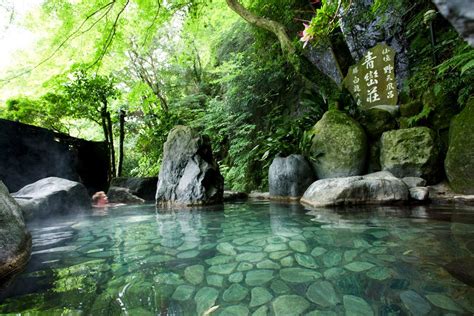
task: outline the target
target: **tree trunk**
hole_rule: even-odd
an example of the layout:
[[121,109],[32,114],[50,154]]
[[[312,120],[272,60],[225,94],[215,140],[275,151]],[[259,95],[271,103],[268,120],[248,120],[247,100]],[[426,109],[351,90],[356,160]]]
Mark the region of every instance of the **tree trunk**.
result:
[[120,125],[119,146],[119,152],[118,169],[117,176],[120,177],[122,176],[123,163],[124,155],[124,149],[123,149],[125,133],[124,127],[126,114],[124,110],[120,110],[120,114],[119,119]]
[[110,181],[110,178],[112,174],[111,169],[111,158],[110,160],[111,155],[110,148],[111,148],[109,140],[109,136],[107,124],[107,116],[106,107],[103,106],[101,109],[101,122],[103,130],[104,136],[104,140],[106,148],[106,152],[109,163],[109,170],[107,170],[108,177],[108,181]]
[[107,112],[105,107],[102,107],[101,110],[101,119],[104,136],[105,143],[108,144],[109,144],[108,130],[107,125]]
[[163,96],[159,91],[155,91],[155,89],[151,89],[153,90],[155,95],[159,98],[162,110],[165,112],[168,112],[169,109],[168,106],[166,99]]
[[113,176],[116,176],[116,171],[115,156],[115,152],[113,138],[112,124],[111,119],[110,112],[107,111],[106,116],[107,120],[107,124],[109,139],[110,150],[111,170]]

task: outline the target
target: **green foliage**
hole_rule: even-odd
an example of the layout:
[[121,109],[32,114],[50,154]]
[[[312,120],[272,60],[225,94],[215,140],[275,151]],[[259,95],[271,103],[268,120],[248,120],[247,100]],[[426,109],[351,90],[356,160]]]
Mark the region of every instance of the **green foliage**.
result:
[[102,111],[106,111],[110,100],[117,98],[119,95],[119,90],[116,89],[114,80],[111,76],[89,75],[85,70],[81,69],[72,73],[72,79],[68,82],[64,84],[64,89],[66,97],[70,100],[75,107],[77,113],[94,121],[98,122],[98,115]]
[[124,168],[124,173],[133,176],[157,176],[160,169],[163,146],[167,138],[169,132],[175,125],[188,125],[193,127],[197,127],[194,122],[202,115],[202,110],[183,107],[172,107],[169,112],[159,111],[146,113],[139,111],[129,114],[128,120],[126,125],[127,129],[126,158]]
[[394,10],[398,11],[410,4],[403,0],[396,1],[386,0],[374,0],[373,4],[371,5],[371,9],[372,17],[374,17],[390,10]]
[[424,105],[420,113],[417,114],[408,118],[407,120],[407,124],[409,127],[413,127],[418,125],[418,124],[424,120],[428,119],[430,115],[434,110],[432,106],[428,104],[424,104]]
[[339,24],[338,13],[342,5],[345,9],[350,5],[351,1],[331,0],[322,0],[320,8],[316,10],[314,17],[312,18],[306,31],[310,38],[317,41],[326,40],[329,36]]
[[465,75],[469,71],[474,70],[474,49],[467,44],[460,49],[459,53],[457,53],[452,57],[448,59],[436,67],[440,76],[444,75],[448,72],[453,70],[456,71],[460,71],[461,76]]
[[[208,103],[207,109],[201,120],[205,133],[211,136],[215,153],[218,159],[228,187],[235,190],[248,191],[255,189],[266,189],[268,182],[268,168],[276,154],[286,155],[302,152],[300,140],[303,136],[304,131],[310,129],[322,112],[322,105],[315,102],[318,98],[305,90],[292,68],[287,65],[286,61],[270,50],[266,51],[259,50],[258,45],[250,45],[242,52],[231,52],[221,53],[222,62],[213,73],[216,78],[214,84],[220,86],[220,93]],[[223,38],[235,43],[240,41],[231,30],[232,36]],[[240,33],[241,39],[245,40],[248,35]]]
[[[43,6],[43,20],[51,16],[58,18],[54,26],[60,30],[46,42],[51,47],[59,47],[68,37],[73,51],[65,50],[79,65],[69,76],[61,75],[50,80],[44,89],[58,91],[68,100],[62,107],[69,118],[84,118],[99,123],[103,109],[110,110],[113,118],[114,110],[122,108],[127,110],[124,173],[130,175],[157,176],[162,155],[162,149],[168,133],[177,124],[191,125],[209,134],[229,187],[246,191],[267,186],[267,168],[277,153],[286,155],[304,150],[303,132],[309,129],[322,114],[323,104],[319,97],[308,91],[287,61],[282,58],[278,40],[273,34],[254,27],[245,22],[222,2],[169,0],[166,4],[159,1],[115,1],[112,7],[101,1],[85,1],[47,0]],[[253,13],[278,21],[287,27],[291,35],[295,36],[300,27],[295,18],[309,18],[307,0],[260,1],[245,4]],[[101,65],[102,73],[92,74],[91,66]],[[78,57],[78,45],[85,46],[84,54]],[[135,60],[125,61],[123,56],[130,56],[133,49]],[[117,87],[120,82],[121,99]],[[118,25],[113,23],[118,16]],[[113,43],[108,39],[114,35]]]
[[[420,112],[407,119],[408,126],[426,125],[437,130],[441,128],[447,128],[452,115],[459,112],[469,98],[474,92],[474,70],[474,50],[462,40],[454,29],[437,15],[433,13],[433,5],[428,1],[419,2],[418,13],[411,17],[406,26],[406,35],[410,42],[409,56],[411,69],[411,76],[405,84],[404,90],[408,91],[409,99],[422,101],[423,107]],[[425,21],[428,12],[430,16],[436,41],[433,47],[429,27]],[[434,63],[434,55],[438,63]]]
[[59,132],[68,133],[71,125],[65,120],[71,112],[67,104],[67,100],[61,95],[53,93],[49,93],[37,99],[35,99],[24,97],[12,98],[6,101],[6,107],[0,110],[0,118],[43,127]]
[[[34,86],[38,89],[34,97],[17,97],[9,100],[1,110],[0,117],[67,132],[79,127],[84,130],[101,122],[103,111],[109,111],[116,131],[116,113],[120,108],[127,111],[124,175],[143,176],[156,176],[159,172],[163,146],[169,132],[177,124],[190,125],[209,135],[228,188],[240,190],[266,189],[268,166],[277,154],[307,153],[312,139],[311,129],[327,107],[323,100],[290,64],[288,58],[282,55],[280,43],[272,33],[249,24],[227,7],[225,1],[187,0],[168,1],[142,0],[93,1],[45,0],[42,6],[42,13],[32,17],[28,25],[55,33],[41,41],[27,65],[40,65],[20,85],[25,88]],[[428,90],[436,102],[425,102],[422,111],[406,120],[409,126],[434,124],[433,117],[447,109],[449,115],[459,110],[473,92],[474,50],[461,41],[454,31],[441,23],[435,30],[437,41],[435,47],[431,47],[429,30],[423,20],[425,11],[434,9],[430,0],[420,0],[413,3],[405,1],[374,0],[372,5],[364,5],[359,12],[351,12],[350,20],[369,22],[380,16],[379,23],[384,24],[383,12],[412,8],[417,9],[406,13],[406,35],[411,45],[409,52],[411,76],[405,86],[408,101],[421,101]],[[319,5],[303,0],[241,0],[252,13],[282,23],[296,47],[297,34],[302,28],[301,22],[311,20],[305,31],[307,37],[322,41],[331,40],[341,16],[356,1],[344,0],[322,0]],[[358,109],[345,92],[335,88],[322,76],[317,78],[310,63],[302,58],[298,63],[301,72],[330,99],[330,104],[357,117]],[[433,51],[439,61],[433,64]],[[76,66],[70,68],[71,60]]]

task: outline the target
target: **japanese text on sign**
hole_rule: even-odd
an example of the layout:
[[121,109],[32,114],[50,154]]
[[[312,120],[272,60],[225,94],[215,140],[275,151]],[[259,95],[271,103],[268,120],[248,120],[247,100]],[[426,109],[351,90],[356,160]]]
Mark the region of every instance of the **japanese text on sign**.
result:
[[367,108],[379,105],[397,105],[398,94],[394,70],[394,63],[395,51],[385,44],[379,44],[366,52],[366,55],[355,65],[350,68],[348,74],[344,80],[344,84],[355,99],[358,105]]

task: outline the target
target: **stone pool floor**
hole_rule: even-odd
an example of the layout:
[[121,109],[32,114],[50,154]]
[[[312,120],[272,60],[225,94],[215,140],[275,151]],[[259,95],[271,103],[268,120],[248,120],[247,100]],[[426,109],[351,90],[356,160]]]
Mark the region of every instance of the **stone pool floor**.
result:
[[220,315],[461,315],[474,313],[474,289],[448,274],[443,266],[455,258],[472,256],[473,221],[474,210],[466,210],[413,208],[409,209],[383,208],[342,211],[321,210],[308,213],[301,206],[262,202],[228,204],[221,210],[199,210],[175,212],[161,212],[151,205],[116,208],[102,214],[32,223],[33,255],[28,267],[0,297],[0,312],[53,315],[72,314],[119,315]]

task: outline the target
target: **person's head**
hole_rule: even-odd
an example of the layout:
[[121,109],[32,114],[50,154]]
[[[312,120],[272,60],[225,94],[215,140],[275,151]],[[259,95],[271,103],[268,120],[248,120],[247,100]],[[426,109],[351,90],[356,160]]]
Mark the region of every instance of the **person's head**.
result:
[[96,192],[92,197],[92,200],[94,205],[100,206],[108,204],[108,199],[104,191],[98,191],[100,192]]

